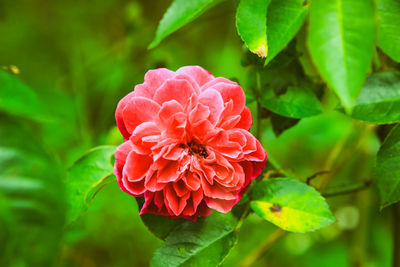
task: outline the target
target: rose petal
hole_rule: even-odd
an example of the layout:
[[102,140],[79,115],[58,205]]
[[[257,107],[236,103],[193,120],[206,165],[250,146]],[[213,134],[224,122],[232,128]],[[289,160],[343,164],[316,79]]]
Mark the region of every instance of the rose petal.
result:
[[123,118],[126,128],[130,134],[133,132],[137,126],[144,122],[153,121],[161,107],[155,102],[147,98],[139,97],[135,97],[128,102],[123,110]]

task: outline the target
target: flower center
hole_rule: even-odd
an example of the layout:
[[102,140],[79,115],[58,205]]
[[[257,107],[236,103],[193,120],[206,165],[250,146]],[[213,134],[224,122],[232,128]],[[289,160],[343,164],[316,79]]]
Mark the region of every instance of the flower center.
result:
[[209,156],[207,151],[205,147],[202,145],[194,141],[191,141],[186,144],[182,143],[178,145],[179,147],[184,148],[188,148],[189,150],[188,152],[190,156],[196,154],[204,158],[206,158]]

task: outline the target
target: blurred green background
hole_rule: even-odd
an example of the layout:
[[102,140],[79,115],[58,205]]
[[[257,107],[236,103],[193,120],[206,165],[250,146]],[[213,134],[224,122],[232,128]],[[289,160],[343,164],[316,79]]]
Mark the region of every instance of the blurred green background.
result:
[[[38,122],[16,115],[0,113],[0,266],[147,266],[153,253],[161,242],[148,231],[140,220],[135,199],[120,190],[116,183],[109,184],[97,195],[87,213],[75,224],[65,227],[64,220],[66,207],[63,193],[65,170],[88,149],[100,145],[119,145],[123,140],[115,126],[114,113],[118,100],[134,89],[135,84],[142,83],[146,70],[163,66],[173,70],[185,65],[200,65],[215,75],[237,80],[245,89],[249,105],[255,112],[250,89],[253,85],[252,66],[242,66],[245,55],[234,25],[235,1],[223,2],[165,40],[153,50],[147,50],[158,24],[170,1],[122,1],[0,0],[0,66],[16,65],[21,72],[16,76],[35,91],[48,117]],[[380,213],[375,188],[351,195],[334,197],[327,199],[338,222],[328,227],[310,234],[287,234],[255,262],[255,266],[390,266],[392,245],[389,220],[390,212],[386,210]],[[335,175],[330,185],[335,186],[371,178],[371,167],[380,144],[372,127],[352,120],[338,112],[329,110],[330,102],[337,103],[333,95],[324,100],[328,110],[324,115],[302,120],[295,126],[276,138],[268,120],[263,121],[262,143],[270,158],[275,160],[286,170],[302,180],[321,170],[323,166],[338,166],[339,172]],[[255,253],[276,227],[252,213],[241,230],[238,244],[224,262],[223,266],[240,266],[245,259]],[[290,44],[286,57],[280,60],[287,62],[272,69],[266,69],[263,77],[274,76],[278,83],[286,82],[294,74],[292,68],[300,68],[297,59],[291,58]],[[13,183],[3,177],[23,177]]]

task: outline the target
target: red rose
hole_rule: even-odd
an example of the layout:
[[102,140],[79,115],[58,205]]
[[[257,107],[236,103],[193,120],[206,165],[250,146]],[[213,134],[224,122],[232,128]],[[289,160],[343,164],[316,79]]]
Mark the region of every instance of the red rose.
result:
[[248,131],[252,123],[251,111],[245,106],[245,95],[241,87],[236,83],[221,77],[216,78],[199,66],[187,66],[179,69],[175,72],[165,69],[150,70],[146,73],[143,84],[136,85],[134,90],[120,101],[116,110],[116,119],[118,127],[124,138],[125,142],[118,147],[115,156],[115,174],[122,190],[136,197],[144,197],[145,202],[139,214],[149,213],[176,218],[180,216],[194,221],[198,216],[207,216],[211,214],[212,209],[226,213],[238,202],[254,178],[260,174],[265,164],[267,156],[259,141]]

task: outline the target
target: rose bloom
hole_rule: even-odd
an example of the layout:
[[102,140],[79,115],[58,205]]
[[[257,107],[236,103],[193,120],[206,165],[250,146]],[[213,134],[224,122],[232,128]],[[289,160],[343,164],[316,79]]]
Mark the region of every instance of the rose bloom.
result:
[[139,214],[149,213],[174,218],[182,217],[194,221],[200,216],[209,216],[213,209],[226,214],[241,198],[253,179],[260,174],[266,163],[267,155],[260,143],[248,130],[252,124],[251,112],[245,105],[245,95],[242,89],[237,83],[221,77],[215,77],[199,66],[185,66],[174,72],[164,68],[147,71],[143,84],[136,85],[134,91],[125,96],[119,103],[116,110],[116,121],[119,129],[125,140],[116,150],[114,171],[120,188],[134,197],[144,197],[145,202]]

